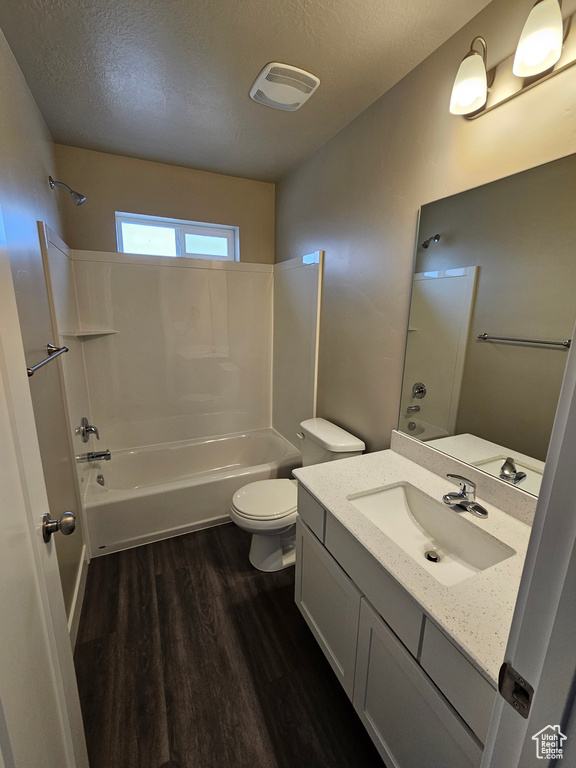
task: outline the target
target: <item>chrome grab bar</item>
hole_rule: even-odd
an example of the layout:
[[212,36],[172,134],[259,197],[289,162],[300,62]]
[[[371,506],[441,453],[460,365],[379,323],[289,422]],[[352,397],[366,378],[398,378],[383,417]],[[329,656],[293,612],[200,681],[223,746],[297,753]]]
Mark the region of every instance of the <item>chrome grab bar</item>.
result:
[[567,348],[571,348],[571,339],[563,341],[551,341],[527,339],[493,336],[484,332],[478,335],[478,339],[483,340],[508,341],[520,343],[535,344],[543,345],[560,346]]
[[64,353],[69,351],[68,347],[64,346],[60,347],[57,347],[50,343],[49,342],[46,346],[48,357],[36,365],[32,367],[27,368],[27,372],[29,377],[33,376],[36,370],[42,367],[55,358]]

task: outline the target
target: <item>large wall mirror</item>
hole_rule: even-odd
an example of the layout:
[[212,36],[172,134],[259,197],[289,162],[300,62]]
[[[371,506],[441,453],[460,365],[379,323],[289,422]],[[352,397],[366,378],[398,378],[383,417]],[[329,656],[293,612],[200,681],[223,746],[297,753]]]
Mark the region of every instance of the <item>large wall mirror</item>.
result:
[[400,430],[530,493],[538,493],[576,316],[576,154],[504,179],[423,206],[420,217],[399,424]]

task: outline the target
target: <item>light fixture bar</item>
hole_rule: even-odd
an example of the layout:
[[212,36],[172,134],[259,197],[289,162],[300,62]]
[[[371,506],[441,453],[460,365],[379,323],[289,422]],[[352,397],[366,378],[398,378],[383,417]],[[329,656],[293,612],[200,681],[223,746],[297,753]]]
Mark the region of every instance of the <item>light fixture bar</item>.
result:
[[474,120],[484,115],[564,71],[576,64],[576,12],[572,15],[564,18],[564,30],[566,30],[561,56],[557,63],[547,72],[523,80],[513,74],[514,53],[487,72],[489,87],[488,97],[484,108],[475,113],[463,116],[468,120]]

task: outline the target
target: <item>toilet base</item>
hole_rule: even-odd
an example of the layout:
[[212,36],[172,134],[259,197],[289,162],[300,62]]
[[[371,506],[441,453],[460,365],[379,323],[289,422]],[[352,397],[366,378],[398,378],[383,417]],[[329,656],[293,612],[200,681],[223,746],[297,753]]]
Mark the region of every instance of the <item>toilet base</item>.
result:
[[269,572],[278,571],[295,564],[295,526],[291,526],[289,530],[279,534],[268,535],[252,534],[249,558],[252,565],[260,571]]

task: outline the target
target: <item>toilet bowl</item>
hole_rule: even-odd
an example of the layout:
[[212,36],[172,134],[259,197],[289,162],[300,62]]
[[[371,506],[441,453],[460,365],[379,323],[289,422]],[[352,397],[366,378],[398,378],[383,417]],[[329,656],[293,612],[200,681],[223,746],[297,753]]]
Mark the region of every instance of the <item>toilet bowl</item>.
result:
[[247,484],[234,494],[230,510],[230,517],[238,526],[252,534],[249,559],[253,566],[259,570],[271,572],[283,569],[293,564],[295,559],[295,525],[297,514],[297,481],[287,479],[270,479]]
[[[256,569],[269,572],[280,570],[295,563],[295,526],[297,515],[297,481],[287,479],[270,479],[247,484],[234,494],[230,510],[230,517],[238,526],[252,534],[249,560]],[[366,447],[363,442],[339,427],[321,418],[304,420],[300,425],[302,432],[299,436],[302,441],[302,462],[304,466],[360,455]]]

